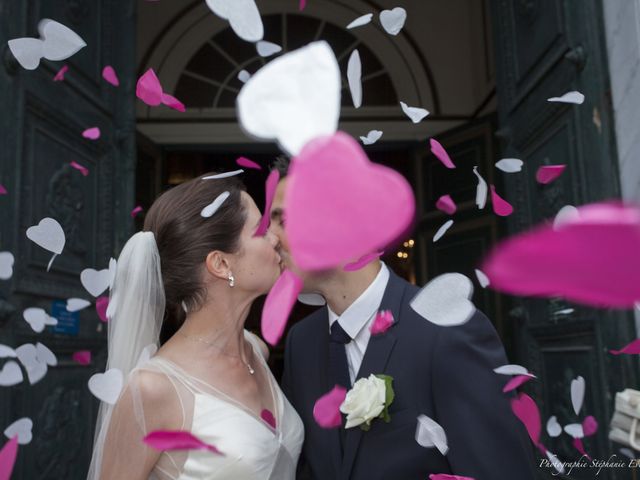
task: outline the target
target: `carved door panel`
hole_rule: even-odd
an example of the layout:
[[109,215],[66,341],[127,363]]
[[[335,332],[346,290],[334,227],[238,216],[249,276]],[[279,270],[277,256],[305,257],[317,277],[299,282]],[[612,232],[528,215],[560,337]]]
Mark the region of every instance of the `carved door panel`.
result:
[[[93,424],[98,404],[86,386],[91,374],[104,369],[106,354],[106,328],[99,320],[93,305],[73,315],[66,311],[66,299],[73,297],[95,300],[80,284],[80,273],[84,268],[104,269],[130,234],[133,224],[129,213],[133,205],[135,154],[133,95],[135,84],[134,2],[121,2],[114,0],[56,0],[40,1],[0,0],[0,45],[4,49],[0,71],[0,103],[3,108],[0,132],[0,181],[9,193],[0,197],[0,250],[12,252],[15,258],[14,273],[9,281],[0,281],[0,322],[0,343],[15,347],[28,343],[41,342],[54,352],[59,362],[38,382],[31,386],[24,369],[25,380],[15,387],[0,387],[0,431],[19,417],[30,417],[34,422],[32,443],[20,447],[13,479],[85,479],[93,440]],[[85,40],[87,46],[65,62],[43,61],[37,70],[28,71],[19,66],[6,47],[8,39],[27,36],[38,37],[37,26],[41,18],[51,18],[71,28]],[[49,272],[47,267],[51,254],[26,238],[25,231],[45,217],[52,217],[60,223],[65,233],[66,243],[63,253],[55,259]],[[22,317],[22,311],[29,307],[40,307],[60,320],[58,324],[37,334]],[[102,80],[102,68],[112,64],[122,83],[117,88]],[[83,367],[72,360],[73,352],[90,349],[92,356],[91,364]],[[99,127],[103,135],[96,141],[84,139],[81,132],[90,127]],[[53,76],[64,65],[69,66],[63,82],[53,82]],[[87,176],[69,165],[74,161],[90,170]]]
[[[526,166],[521,174],[505,176],[505,195],[516,211],[507,220],[508,234],[514,234],[553,217],[564,204],[578,205],[619,196],[619,185],[604,39],[601,2],[597,0],[492,0],[492,19],[495,34],[499,115],[499,136],[502,141],[502,156],[522,158]],[[510,297],[513,303],[510,318],[514,329],[517,358],[512,359],[525,365],[538,375],[540,380],[526,384],[524,390],[533,396],[541,410],[543,426],[551,415],[556,415],[562,425],[577,422],[589,415],[595,416],[601,426],[598,433],[584,441],[586,451],[593,457],[606,460],[613,452],[621,459],[618,447],[609,443],[607,436],[615,392],[627,387],[637,388],[638,372],[634,359],[609,356],[608,349],[620,347],[636,338],[632,317],[628,312],[591,309],[569,304],[561,299],[539,300]],[[571,438],[565,434],[555,439],[549,439],[543,429],[542,442],[565,462],[577,459],[581,456],[571,445]],[[557,181],[545,186],[536,183],[535,173],[540,165],[567,164],[567,169]],[[580,375],[586,380],[585,403],[578,417],[573,411],[570,396],[570,381]],[[583,105],[548,103],[547,98],[559,96],[576,89],[587,97]],[[630,471],[610,468],[601,470],[599,477],[608,479],[629,478]],[[575,469],[571,475],[576,478],[593,478],[591,469]],[[541,469],[542,478],[551,478],[551,469]],[[566,308],[573,308],[572,313],[562,313]]]

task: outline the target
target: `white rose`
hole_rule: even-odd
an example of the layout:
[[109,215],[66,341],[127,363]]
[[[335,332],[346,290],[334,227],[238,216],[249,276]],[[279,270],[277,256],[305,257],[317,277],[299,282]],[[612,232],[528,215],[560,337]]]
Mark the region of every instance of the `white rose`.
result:
[[351,390],[349,390],[344,401],[340,407],[340,411],[347,415],[345,428],[349,428],[360,425],[366,422],[368,425],[372,419],[376,418],[381,414],[385,407],[386,391],[386,382],[372,374],[367,378],[363,378],[355,382]]

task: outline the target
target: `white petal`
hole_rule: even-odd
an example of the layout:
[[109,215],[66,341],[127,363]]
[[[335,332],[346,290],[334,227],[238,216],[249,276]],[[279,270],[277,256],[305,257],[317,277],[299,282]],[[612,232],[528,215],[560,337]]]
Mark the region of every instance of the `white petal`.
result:
[[94,396],[107,403],[113,405],[115,404],[119,396],[123,386],[123,375],[121,371],[117,369],[111,369],[103,373],[98,373],[94,375],[89,379],[88,384],[89,389]]
[[402,29],[405,23],[407,16],[406,9],[399,7],[397,7],[392,10],[385,10],[380,13],[380,22],[386,32],[392,35],[397,35]]
[[292,155],[296,155],[308,141],[319,136],[333,134],[337,129],[340,110],[341,75],[336,58],[328,44],[324,41],[313,43],[300,49],[285,54],[273,60],[256,72],[242,88],[237,98],[238,117],[242,127],[248,134],[260,139],[269,140],[276,139],[283,150]]
[[263,39],[264,31],[264,27],[255,0],[206,0],[206,3],[213,13],[224,19],[228,20],[233,31],[242,39],[249,42],[257,42]]
[[44,19],[39,22],[38,29],[43,40],[42,51],[43,57],[49,60],[56,61],[66,60],[88,44],[72,30],[58,22],[48,19]]
[[353,103],[355,108],[359,108],[362,103],[362,86],[361,77],[362,71],[360,55],[357,49],[351,53],[348,63],[347,76]]
[[547,457],[554,467],[558,473],[563,474],[565,473],[565,471],[563,463],[559,460],[557,456],[551,452],[547,450],[546,453]]
[[358,27],[363,26],[371,22],[373,15],[372,13],[368,13],[357,18],[347,25],[347,29],[357,28]]
[[580,218],[580,214],[578,209],[571,205],[566,205],[560,209],[556,215],[554,220],[553,227],[556,230],[564,225],[568,223],[574,222]]
[[230,177],[238,175],[244,172],[244,170],[242,169],[241,169],[229,172],[225,172],[220,174],[211,175],[211,176],[202,177],[202,180],[221,179]]
[[0,386],[12,386],[21,383],[23,380],[23,376],[22,371],[19,366],[17,362],[13,361],[7,361],[3,366],[0,372]]
[[30,384],[34,384],[41,380],[47,374],[47,364],[38,358],[38,351],[36,346],[32,344],[25,344],[16,348],[17,357],[20,362],[25,367]]
[[516,173],[522,171],[523,161],[515,158],[506,158],[499,161],[495,164],[497,168],[507,173]]
[[444,429],[435,421],[425,415],[420,415],[417,419],[417,427],[415,437],[418,444],[426,448],[435,447],[439,450],[442,455],[446,455],[449,449],[447,443],[447,438]]
[[82,271],[80,277],[81,283],[83,286],[92,296],[97,297],[103,293],[109,286],[111,279],[111,273],[108,268],[98,271],[91,268],[87,268]]
[[504,375],[526,375],[536,379],[536,376],[528,372],[526,368],[520,365],[514,364],[507,364],[492,370],[496,373]]
[[16,353],[14,349],[8,346],[1,344],[0,345],[0,358],[14,358],[16,357]]
[[268,57],[282,51],[282,47],[274,43],[265,41],[259,41],[256,45],[256,49],[258,53],[261,57]]
[[488,194],[488,187],[486,182],[481,175],[477,172],[477,166],[474,166],[473,171],[478,179],[478,183],[476,193],[476,204],[479,209],[483,209],[486,205],[487,198]]
[[32,439],[32,433],[33,423],[31,419],[27,417],[23,417],[15,421],[4,430],[4,435],[9,439],[17,435],[18,437],[18,443],[21,445],[25,445],[30,443]]
[[557,420],[556,416],[553,416],[548,419],[546,426],[546,429],[549,436],[553,438],[558,437],[562,432],[562,428],[557,421]]
[[218,196],[212,203],[203,208],[201,212],[201,217],[208,218],[214,215],[217,210],[219,209],[229,196],[231,192],[225,191]]
[[566,93],[560,97],[553,97],[546,100],[549,102],[555,102],[577,104],[581,104],[585,101],[585,96],[581,93],[577,91],[572,91],[567,93]]
[[37,225],[29,227],[26,232],[26,236],[32,241],[43,248],[53,253],[60,255],[63,251],[66,240],[64,232],[60,224],[54,219],[45,216]]
[[372,130],[370,131],[369,131],[366,137],[360,136],[360,140],[362,141],[364,145],[371,145],[375,143],[382,137],[383,133],[382,131],[376,130]]
[[585,380],[581,375],[571,381],[571,399],[573,408],[576,415],[578,415],[582,407],[585,393]]
[[237,77],[241,82],[245,83],[249,80],[251,76],[249,72],[248,71],[243,69],[239,72]]
[[574,438],[578,438],[580,439],[584,437],[584,433],[582,425],[579,423],[575,423],[573,424],[569,424],[564,427],[564,431],[568,434]]
[[427,116],[429,115],[429,111],[425,109],[417,107],[411,107],[404,103],[405,102],[400,102],[403,112],[410,118],[413,123],[418,123]]
[[306,305],[315,306],[322,306],[326,304],[326,301],[323,296],[318,294],[311,293],[307,294],[298,294],[298,301]]
[[476,309],[470,300],[473,295],[473,284],[470,279],[459,273],[446,273],[435,278],[422,288],[410,302],[411,308],[427,320],[440,326],[452,326],[464,324],[472,317]]
[[10,50],[20,65],[27,70],[33,70],[37,68],[43,55],[43,44],[42,40],[33,38],[18,38],[7,41]]
[[7,251],[2,251],[4,252],[0,252],[0,280],[7,280],[11,278],[13,274],[14,257],[12,253]]
[[486,288],[490,284],[490,280],[486,274],[480,270],[479,269],[475,269],[475,273],[478,280],[482,288]]
[[438,230],[434,236],[432,241],[435,243],[436,242],[440,239],[453,224],[455,220],[449,220],[443,224]]
[[36,345],[36,352],[37,358],[39,362],[47,364],[49,366],[57,366],[58,361],[54,353],[47,347],[39,341]]
[[91,302],[84,299],[78,298],[71,298],[67,300],[66,307],[67,311],[72,312],[76,312],[86,308],[91,305]]

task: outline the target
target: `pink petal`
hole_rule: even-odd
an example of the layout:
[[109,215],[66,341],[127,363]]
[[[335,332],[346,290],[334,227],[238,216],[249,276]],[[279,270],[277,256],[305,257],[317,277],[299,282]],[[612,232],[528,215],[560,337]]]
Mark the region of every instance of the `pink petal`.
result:
[[143,211],[143,209],[142,207],[138,205],[130,212],[131,217],[134,218],[141,212]]
[[505,386],[503,389],[503,392],[506,393],[516,389],[517,388],[528,381],[531,380],[532,377],[525,375],[518,375],[510,380]]
[[561,175],[565,169],[567,165],[553,165],[551,166],[543,166],[539,168],[536,174],[536,179],[539,183],[544,184],[550,183]]
[[136,88],[136,96],[146,104],[152,106],[159,106],[162,102],[162,95],[163,93],[161,84],[153,69],[149,69],[146,73],[139,78]]
[[18,451],[18,436],[16,435],[5,444],[0,452],[0,480],[9,480],[11,477]]
[[370,162],[360,144],[352,136],[337,131],[334,135],[317,138],[307,143],[298,156],[293,158],[289,174],[285,202],[287,221],[285,228],[289,241],[291,253],[298,267],[304,270],[319,270],[336,268],[354,259],[383,249],[407,233],[414,219],[415,201],[411,187],[403,176],[390,168]]
[[240,166],[252,169],[262,170],[261,166],[255,162],[245,157],[239,157],[236,161],[236,163]]
[[379,311],[376,316],[373,323],[370,328],[371,334],[374,335],[381,334],[385,332],[392,326],[394,322],[394,318],[392,312],[389,310],[385,310],[383,311]]
[[299,0],[299,11],[303,11],[305,9],[306,5],[306,0]]
[[589,416],[584,419],[582,423],[583,431],[585,437],[591,436],[597,432],[598,428],[598,422],[593,416]]
[[496,193],[494,185],[490,185],[492,200],[492,204],[494,212],[495,213],[500,216],[510,216],[513,212],[513,208],[508,202],[503,199]]
[[583,445],[582,440],[579,438],[574,438],[572,443],[575,448],[583,455],[584,455],[591,461],[592,459],[586,452]]
[[640,208],[614,203],[598,203],[578,208],[578,216],[555,230],[552,225],[545,223],[528,232],[513,237],[499,244],[491,253],[481,269],[491,280],[492,288],[509,294],[548,297],[561,296],[571,301],[597,307],[631,308],[640,296],[640,256],[637,249],[640,244]]
[[85,130],[82,134],[83,137],[91,140],[95,140],[99,139],[101,135],[101,130],[97,127],[93,127]]
[[161,99],[162,103],[170,108],[182,112],[186,111],[184,104],[174,97],[166,93],[162,93]]
[[106,323],[108,320],[106,313],[109,302],[109,297],[105,296],[101,296],[96,299],[95,307],[98,315],[101,321]]
[[341,386],[335,385],[333,389],[319,398],[315,403],[313,410],[313,415],[317,424],[323,428],[329,429],[332,428],[340,427],[342,423],[342,418],[340,410],[340,405],[345,401],[347,390]]
[[112,85],[117,87],[120,83],[116,73],[113,67],[109,65],[105,66],[102,72],[102,75],[104,79],[105,80]]
[[55,75],[53,79],[55,81],[64,81],[65,77],[65,73],[69,70],[69,67],[66,65],[64,65]]
[[4,186],[5,185],[0,184],[0,195],[6,195],[8,192]]
[[452,169],[456,168],[448,154],[442,145],[435,139],[431,138],[430,141],[431,151],[447,168]]
[[70,166],[80,171],[83,176],[87,176],[89,175],[89,171],[88,168],[85,167],[74,161],[72,161],[71,163],[70,161]]
[[355,262],[346,264],[344,267],[344,271],[356,271],[361,269],[373,261],[381,257],[385,253],[382,251],[376,252],[364,255],[359,259]]
[[265,190],[266,194],[265,209],[258,227],[254,235],[255,236],[264,236],[269,228],[270,222],[270,212],[273,200],[280,176],[278,170],[272,170],[266,181]]
[[430,474],[429,476],[429,480],[476,480],[472,477],[460,476],[456,475],[444,474]]
[[261,322],[261,329],[263,338],[270,344],[275,346],[281,338],[287,323],[289,315],[303,286],[302,280],[289,270],[284,270],[268,294],[263,307]]
[[437,208],[447,214],[451,215],[455,213],[457,209],[457,207],[450,195],[444,195],[439,198],[436,203],[436,208]]
[[91,362],[91,351],[87,350],[80,350],[82,351],[77,351],[73,353],[72,357],[73,361],[74,361],[81,365],[89,365]]
[[157,450],[162,451],[185,450],[206,450],[216,454],[223,455],[215,446],[206,443],[196,437],[189,432],[183,431],[154,431],[145,436],[143,440],[146,444]]
[[525,426],[534,445],[538,445],[540,440],[541,426],[540,414],[537,406],[531,397],[523,393],[519,393],[517,398],[511,399],[511,407],[513,412]]
[[637,339],[632,342],[624,347],[620,350],[610,350],[610,353],[615,355],[626,354],[640,354],[640,339]]
[[272,412],[267,409],[263,409],[261,413],[261,418],[273,428],[276,429],[276,420]]

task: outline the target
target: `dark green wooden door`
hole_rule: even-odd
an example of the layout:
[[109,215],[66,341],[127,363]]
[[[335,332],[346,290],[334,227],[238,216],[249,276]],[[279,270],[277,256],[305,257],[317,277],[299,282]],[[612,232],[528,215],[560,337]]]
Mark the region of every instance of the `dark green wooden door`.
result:
[[[14,275],[9,281],[0,281],[0,343],[15,347],[28,343],[42,342],[58,356],[58,366],[50,368],[45,378],[32,386],[27,379],[15,387],[0,387],[0,431],[19,417],[30,417],[34,422],[32,443],[20,447],[13,479],[85,479],[90,456],[97,403],[86,387],[91,374],[103,369],[106,356],[106,333],[92,306],[80,312],[77,333],[72,322],[62,333],[54,333],[50,328],[38,334],[22,319],[22,311],[29,307],[41,307],[51,314],[54,301],[75,297],[94,300],[81,286],[79,275],[84,268],[104,269],[131,233],[135,163],[134,109],[135,65],[134,2],[113,0],[51,0],[43,1],[1,0],[0,5],[0,46],[3,50],[0,68],[0,104],[2,108],[0,131],[0,183],[6,187],[8,195],[0,196],[0,250],[12,252],[15,257]],[[88,46],[64,62],[43,62],[36,71],[27,71],[18,65],[6,47],[8,39],[26,36],[38,37],[37,26],[41,18],[51,18],[71,28],[85,40]],[[51,255],[25,237],[26,229],[48,215],[58,220],[66,234],[66,247],[47,273],[46,268]],[[117,89],[102,79],[102,68],[111,64],[118,73],[121,84]],[[72,362],[73,351],[90,349],[94,359],[88,367]],[[94,125],[101,129],[102,136],[97,142],[84,139],[81,132]],[[64,82],[53,82],[53,76],[65,63],[69,68]],[[90,169],[86,177],[68,164],[73,160]]]
[[[495,34],[499,115],[499,131],[503,157],[519,157],[526,163],[523,173],[505,175],[505,195],[516,210],[507,220],[508,234],[512,235],[553,217],[564,204],[578,205],[619,196],[619,182],[604,38],[602,6],[600,0],[492,0],[492,21]],[[544,426],[551,415],[556,415],[561,425],[581,421],[586,415],[594,415],[600,424],[597,436],[584,440],[586,451],[594,458],[606,460],[614,453],[623,459],[618,446],[609,443],[607,436],[615,392],[626,387],[638,388],[638,371],[635,359],[610,356],[608,349],[621,347],[637,337],[630,312],[596,310],[570,305],[560,299],[537,300],[512,297],[509,319],[514,324],[516,360],[538,375],[539,380],[528,384],[524,390],[533,396],[541,410],[543,425],[542,442],[564,461],[574,461],[581,456],[571,445],[571,439],[566,433],[555,439],[548,439]],[[536,184],[535,177],[536,168],[547,164],[567,164],[567,169],[559,179],[547,186]],[[579,418],[573,411],[570,396],[570,381],[580,375],[586,380],[585,402]],[[559,96],[574,89],[587,96],[583,105],[548,103],[546,98]],[[601,471],[597,478],[616,479],[631,478],[631,470],[607,468]],[[595,469],[574,469],[571,478],[594,478]],[[542,478],[551,478],[550,469],[541,469]],[[571,307],[576,309],[567,315],[556,313]]]

